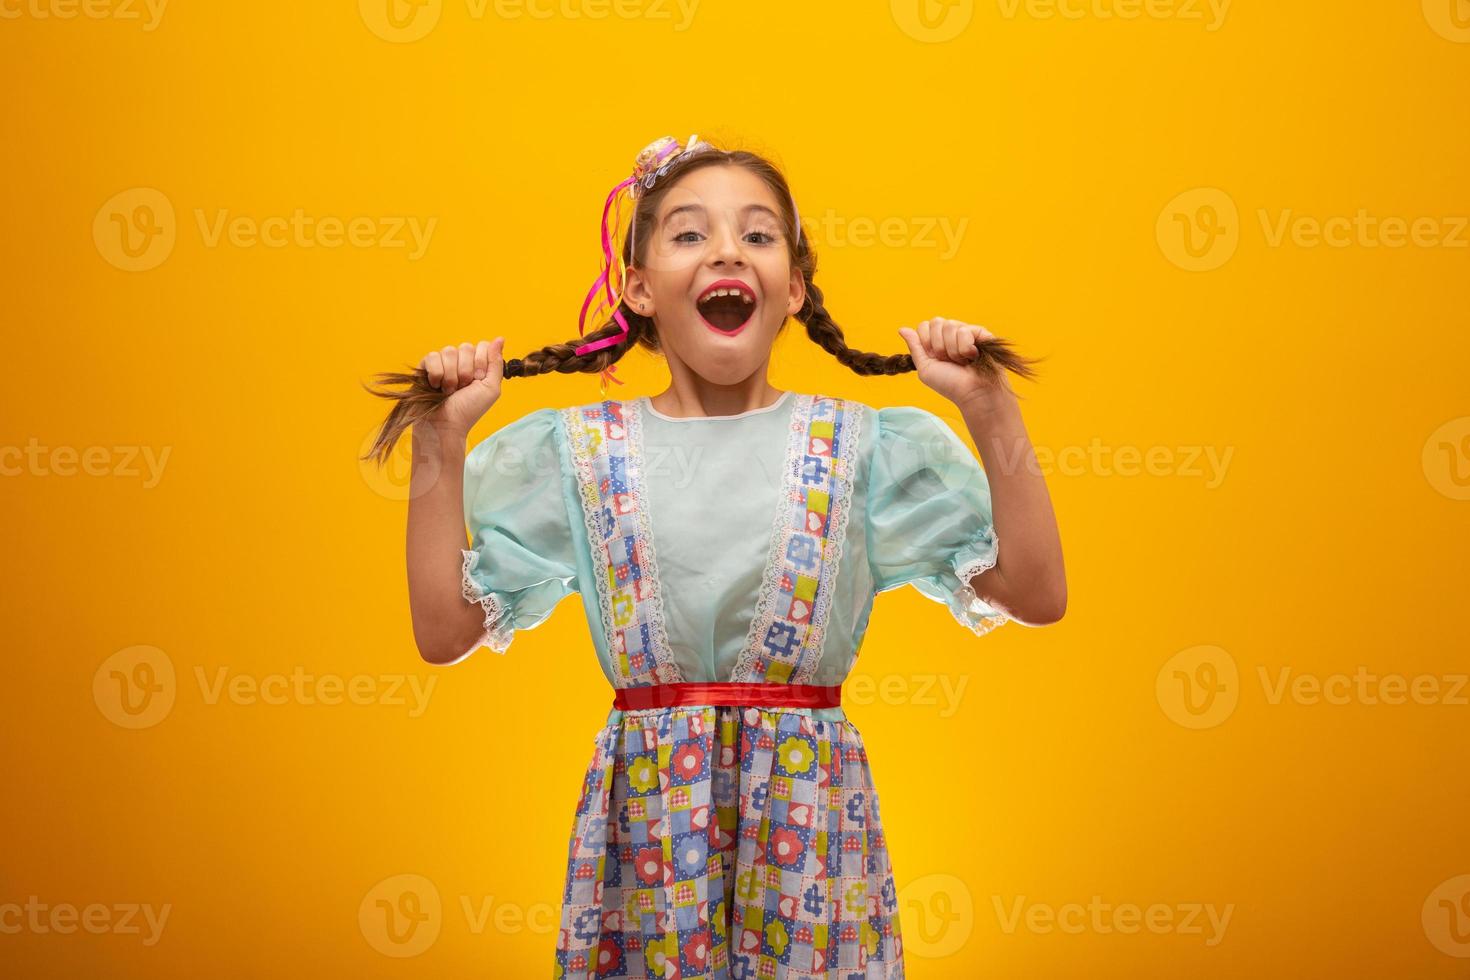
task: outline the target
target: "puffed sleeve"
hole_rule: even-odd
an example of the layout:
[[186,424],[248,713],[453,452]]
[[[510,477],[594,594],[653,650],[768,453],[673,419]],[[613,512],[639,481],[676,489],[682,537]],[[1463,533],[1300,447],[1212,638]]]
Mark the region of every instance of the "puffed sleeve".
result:
[[911,583],[924,596],[945,604],[958,622],[980,636],[1009,620],[1005,612],[978,597],[968,583],[972,576],[995,565],[999,547],[993,526],[989,482],[975,454],[943,419],[917,407],[901,406],[879,409],[867,493],[868,551],[876,593]]
[[516,629],[531,629],[543,622],[562,599],[578,590],[576,557],[563,476],[565,442],[556,410],[546,407],[512,421],[473,447],[466,457],[464,472],[464,510],[471,548],[463,550],[462,589],[465,600],[484,607],[484,632],[459,660],[483,645],[505,654]]

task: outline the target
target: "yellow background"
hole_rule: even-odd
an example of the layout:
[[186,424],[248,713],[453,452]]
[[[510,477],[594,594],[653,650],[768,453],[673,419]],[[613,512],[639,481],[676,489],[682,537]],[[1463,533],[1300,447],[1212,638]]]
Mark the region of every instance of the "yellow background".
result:
[[[444,344],[505,335],[510,356],[576,336],[576,310],[597,269],[597,218],[606,192],[655,136],[697,134],[767,152],[786,169],[819,252],[828,307],[858,349],[904,351],[896,327],[939,315],[980,323],[1045,361],[1039,384],[1017,383],[1060,519],[1071,596],[1064,621],[973,638],[911,589],[881,597],[845,703],[868,744],[900,892],[910,977],[1460,977],[1470,968],[1465,705],[1445,703],[1467,666],[1464,632],[1467,436],[1470,4],[1456,0],[1357,5],[1156,3],[804,5],[703,0],[687,21],[674,4],[425,5],[354,3],[169,4],[154,22],[142,5],[75,7],[62,0],[3,0],[0,37],[5,397],[3,502],[6,536],[0,903],[170,908],[160,939],[119,931],[0,931],[7,976],[546,976],[551,968],[568,833],[582,773],[609,701],[574,600],[499,657],[485,649],[450,669],[420,663],[411,636],[404,576],[406,442],[385,476],[356,461],[386,408],[360,384]],[[304,215],[436,221],[422,256],[380,244],[270,247],[206,235],[219,216],[262,220]],[[931,409],[964,431],[956,411],[910,376],[863,380],[840,367],[793,326],[775,351],[774,385]],[[298,670],[342,684],[434,683],[425,709],[209,694],[219,674],[256,684]],[[1044,914],[1092,904],[1231,909],[1224,934],[1044,928]],[[1394,674],[1440,685],[1438,703],[1383,704],[1372,684],[1331,705],[1275,686],[1287,678]],[[595,399],[595,375],[512,380],[473,440],[532,409]],[[407,880],[440,906],[410,957],[374,931],[375,900]],[[119,725],[114,673],[167,662],[154,724]],[[161,197],[162,260],[123,254],[114,221]],[[662,390],[663,365],[639,352],[619,366],[629,396]],[[1359,213],[1425,222],[1405,245],[1345,223]],[[949,254],[922,229],[963,226]],[[141,453],[169,456],[149,479]],[[1311,221],[1341,233],[1314,244]]]

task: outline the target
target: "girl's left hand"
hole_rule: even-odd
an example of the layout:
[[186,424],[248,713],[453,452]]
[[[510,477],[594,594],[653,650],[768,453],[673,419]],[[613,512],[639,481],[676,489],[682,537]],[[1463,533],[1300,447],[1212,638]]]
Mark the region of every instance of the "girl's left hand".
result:
[[982,327],[952,319],[934,318],[920,323],[917,328],[900,327],[899,332],[907,344],[921,382],[958,405],[978,397],[987,397],[1010,392],[1002,371],[992,372],[973,367],[979,352],[975,341],[995,337],[991,332]]

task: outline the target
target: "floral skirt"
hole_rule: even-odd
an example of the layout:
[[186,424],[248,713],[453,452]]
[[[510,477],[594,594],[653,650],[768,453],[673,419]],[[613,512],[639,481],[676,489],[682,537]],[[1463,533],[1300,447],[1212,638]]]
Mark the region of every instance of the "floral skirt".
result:
[[689,706],[629,711],[598,733],[573,823],[556,958],[556,978],[639,977],[666,980],[780,980],[812,977],[863,980],[903,978],[904,970],[895,888],[869,765],[859,732],[848,720],[824,720],[778,708]]

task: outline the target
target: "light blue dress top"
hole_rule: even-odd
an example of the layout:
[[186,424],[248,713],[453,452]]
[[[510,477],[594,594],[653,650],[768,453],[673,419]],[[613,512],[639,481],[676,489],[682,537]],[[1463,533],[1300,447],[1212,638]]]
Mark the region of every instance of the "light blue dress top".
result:
[[[733,415],[673,419],[656,411],[645,396],[625,403],[641,419],[642,480],[669,646],[685,681],[729,681],[755,616],[791,454],[788,429],[801,394],[788,390],[773,405]],[[1006,612],[974,595],[968,580],[995,563],[997,552],[988,480],[974,453],[944,420],[921,408],[905,406],[878,409],[847,399],[848,411],[858,414],[849,517],[831,560],[838,560],[817,667],[807,683],[837,686],[847,676],[862,644],[876,594],[905,585],[946,606],[957,622],[979,636],[1007,621]],[[543,624],[563,598],[580,593],[596,658],[610,685],[618,686],[595,576],[607,563],[591,551],[564,411],[543,407],[506,424],[469,450],[464,471],[464,506],[471,547],[463,552],[463,595],[485,609],[485,632],[459,660],[482,645],[504,654],[517,631]],[[845,718],[839,707],[786,709],[820,718]]]

